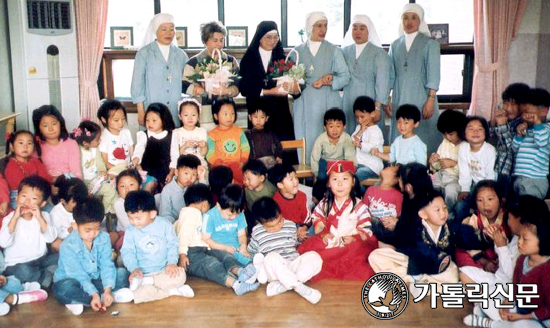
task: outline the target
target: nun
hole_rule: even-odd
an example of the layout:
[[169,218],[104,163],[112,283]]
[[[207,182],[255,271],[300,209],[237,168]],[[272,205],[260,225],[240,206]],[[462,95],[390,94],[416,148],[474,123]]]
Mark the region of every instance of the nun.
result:
[[392,97],[392,105],[385,108],[388,115],[392,114],[391,129],[391,142],[399,135],[396,125],[395,113],[402,104],[412,104],[418,107],[421,113],[420,126],[414,131],[426,145],[428,154],[434,153],[442,140],[442,135],[437,132],[437,121],[439,117],[439,109],[436,94],[438,90],[440,81],[440,48],[439,43],[432,39],[427,25],[424,19],[424,11],[419,4],[408,4],[403,8],[399,30],[400,37],[391,44],[389,53],[390,59],[390,85],[393,90]]
[[[308,38],[306,42],[294,48],[299,54],[299,63],[304,65],[306,69],[306,87],[295,101],[293,106],[295,135],[297,139],[306,138],[306,158],[301,161],[309,163],[311,153],[315,140],[324,130],[324,115],[327,110],[333,107],[342,108],[342,100],[339,91],[347,85],[350,79],[350,75],[341,48],[336,46],[325,40],[327,29],[328,20],[324,12],[313,12],[307,15],[305,28]],[[296,61],[295,53],[292,53],[293,60]]]
[[389,92],[390,63],[388,54],[382,47],[376,30],[372,22],[368,16],[364,15],[355,15],[352,19],[342,45],[344,55],[350,74],[350,82],[344,89],[343,97],[344,111],[346,115],[347,125],[347,132],[351,135],[356,127],[356,123],[353,106],[356,99],[360,96],[367,96],[374,99],[378,125],[382,131],[385,131],[384,121],[384,117],[381,113],[383,105],[387,104]]
[[[273,131],[280,140],[293,140],[295,139],[293,122],[289,107],[288,92],[292,92],[290,86],[286,89],[277,87],[277,82],[270,78],[268,73],[273,66],[273,62],[285,59],[284,49],[280,40],[277,24],[272,21],[263,21],[258,26],[251,43],[243,57],[240,63],[240,72],[241,78],[239,86],[240,92],[246,99],[249,110],[257,107],[257,103],[261,103],[264,108],[260,108],[270,117],[266,123],[265,129]],[[297,164],[297,152],[286,152],[283,156],[283,162],[290,164]]]
[[183,74],[184,66],[188,59],[187,54],[173,43],[175,34],[174,16],[160,12],[152,18],[148,28],[141,49],[136,53],[131,86],[131,95],[133,103],[137,105],[138,115],[138,123],[143,127],[146,107],[152,103],[159,102],[168,106],[175,122],[179,126],[178,109],[178,103],[182,97],[182,90],[181,81]]

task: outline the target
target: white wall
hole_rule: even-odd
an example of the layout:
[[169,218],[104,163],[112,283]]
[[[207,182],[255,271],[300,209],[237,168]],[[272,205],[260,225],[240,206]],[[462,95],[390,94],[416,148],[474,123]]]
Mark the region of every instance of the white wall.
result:
[[10,51],[8,27],[7,2],[5,1],[0,1],[0,117],[13,112],[13,91],[11,77],[11,68]]

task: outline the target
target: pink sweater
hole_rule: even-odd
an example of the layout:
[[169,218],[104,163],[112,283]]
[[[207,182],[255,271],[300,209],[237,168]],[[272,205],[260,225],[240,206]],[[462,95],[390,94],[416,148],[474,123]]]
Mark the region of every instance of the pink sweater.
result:
[[80,151],[78,145],[75,140],[69,138],[64,141],[62,139],[59,144],[53,146],[45,142],[41,142],[41,152],[42,150],[41,158],[49,174],[55,180],[59,175],[68,173],[82,179],[82,174],[80,162]]

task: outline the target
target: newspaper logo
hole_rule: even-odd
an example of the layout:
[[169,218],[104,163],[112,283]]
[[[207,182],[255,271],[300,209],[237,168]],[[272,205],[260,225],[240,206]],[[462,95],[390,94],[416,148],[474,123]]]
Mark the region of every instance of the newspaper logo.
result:
[[409,299],[408,289],[405,282],[397,275],[392,273],[379,273],[374,275],[366,281],[362,288],[362,303],[364,308],[369,314],[375,318],[383,320],[389,320],[397,317],[404,311],[408,303]]

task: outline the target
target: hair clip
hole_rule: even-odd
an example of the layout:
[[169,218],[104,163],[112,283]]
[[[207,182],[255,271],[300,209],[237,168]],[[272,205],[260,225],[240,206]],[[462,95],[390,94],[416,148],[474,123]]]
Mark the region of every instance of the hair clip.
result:
[[5,141],[8,142],[12,139],[15,133],[13,132],[6,132],[5,135]]
[[74,130],[73,128],[73,133],[75,137],[80,137],[82,134],[82,130],[79,128],[75,128]]

